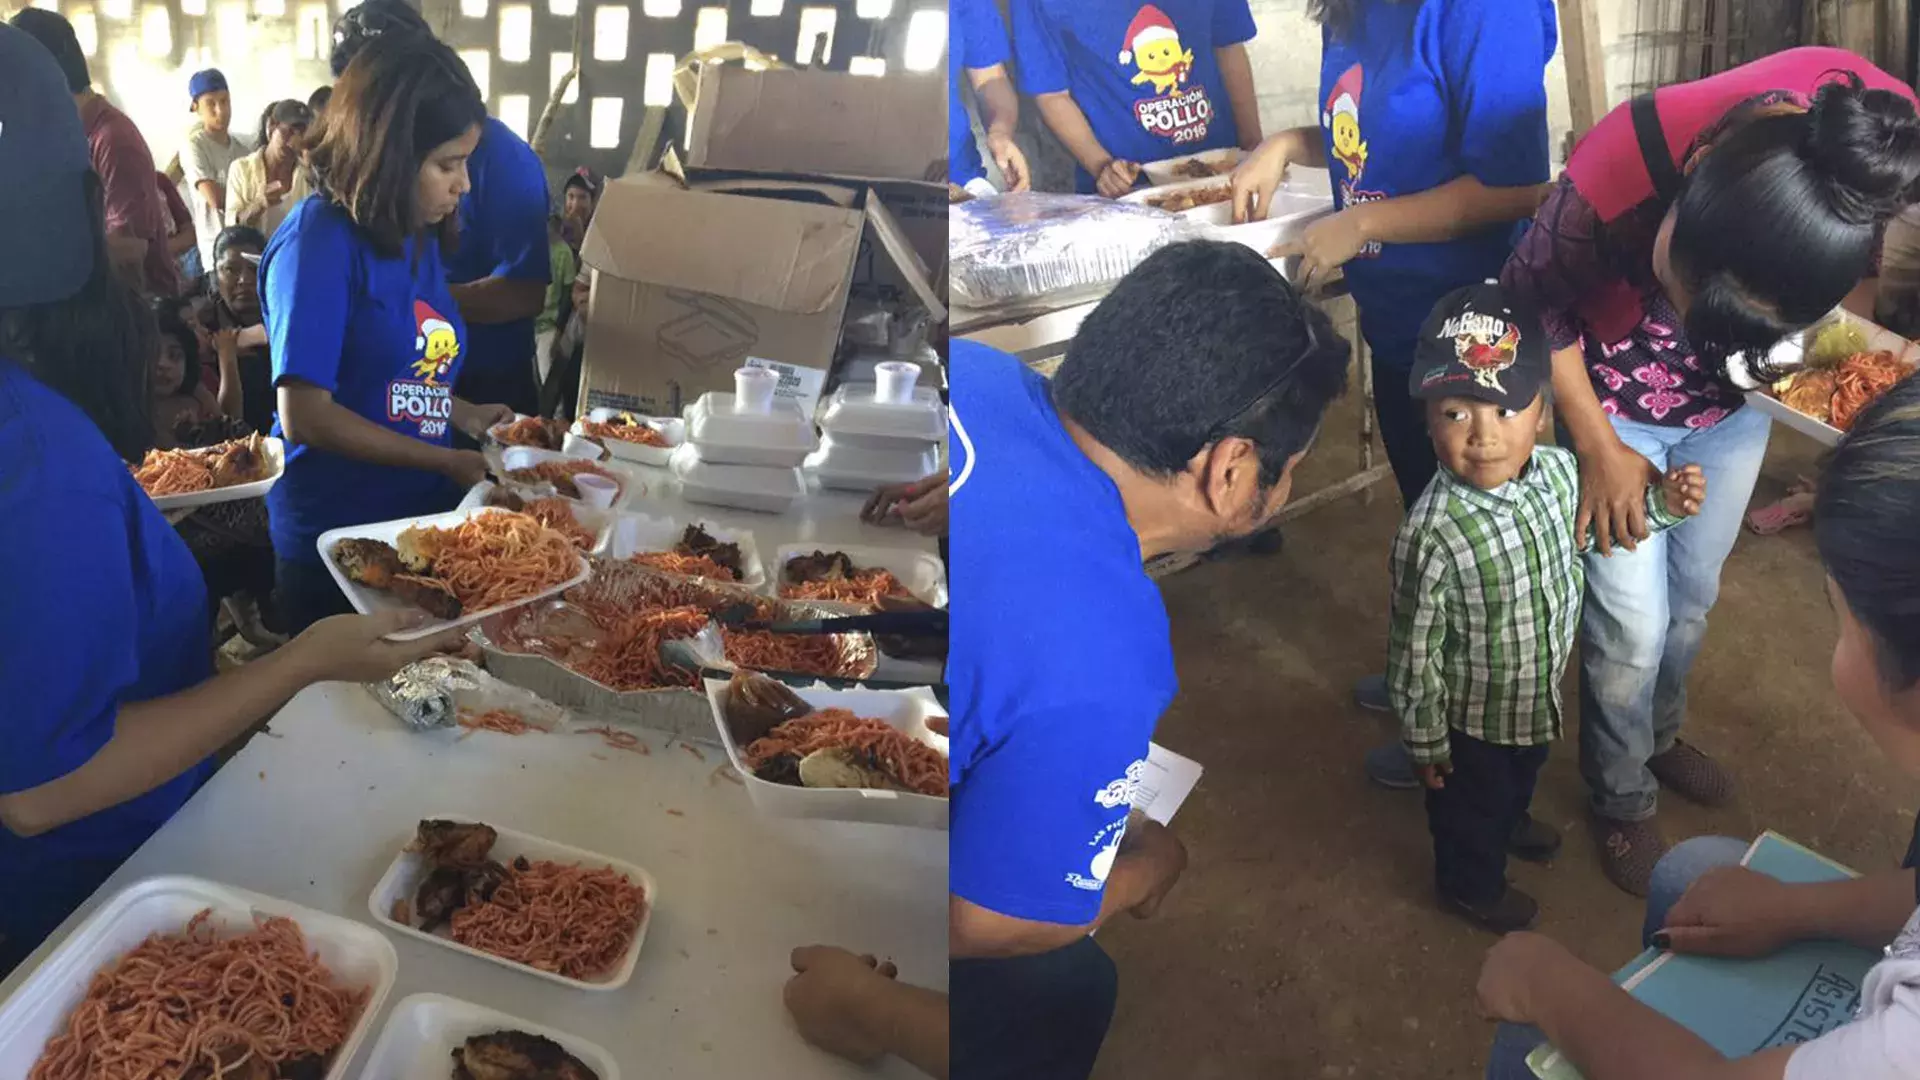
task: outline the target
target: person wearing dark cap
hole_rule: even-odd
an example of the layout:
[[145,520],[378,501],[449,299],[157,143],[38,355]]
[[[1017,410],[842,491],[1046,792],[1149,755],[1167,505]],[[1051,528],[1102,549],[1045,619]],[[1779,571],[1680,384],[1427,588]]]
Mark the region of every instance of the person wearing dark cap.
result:
[[186,801],[212,769],[211,757],[313,681],[381,678],[415,658],[457,645],[457,633],[405,645],[383,639],[401,620],[367,615],[329,620],[262,660],[216,676],[206,584],[186,546],[126,468],[154,443],[145,376],[158,341],[151,317],[133,287],[110,270],[100,184],[66,78],[44,48],[12,26],[0,29],[0,250],[32,253],[0,265],[0,543],[0,565],[32,569],[10,576],[0,607],[0,871],[0,977],[25,957]]
[[241,136],[231,131],[232,109],[230,94],[224,74],[215,68],[195,72],[189,80],[190,107],[197,120],[181,156],[183,172],[192,193],[203,266],[211,266],[211,241],[226,224],[234,223],[228,211],[227,177],[234,162],[250,154],[254,148]]
[[103,186],[110,255],[116,269],[150,295],[177,296],[182,286],[178,264],[168,255],[168,216],[165,203],[152,181],[156,168],[149,146],[132,120],[93,89],[88,63],[70,23],[58,13],[30,7],[12,16],[12,25],[39,42],[52,55],[65,81],[81,120],[94,172]]
[[563,186],[563,199],[561,211],[563,236],[577,256],[593,216],[597,201],[598,187],[590,171],[583,165],[567,178]]
[[[534,414],[540,405],[535,354],[535,320],[543,308],[551,273],[547,229],[550,199],[544,167],[527,143],[497,118],[485,118],[480,143],[467,165],[472,187],[459,208],[459,243],[446,260],[454,298],[469,329],[469,350],[455,392],[466,400],[504,403],[520,414]],[[345,12],[335,24],[330,65],[336,80],[369,41],[396,34],[433,34],[421,15],[403,0],[369,0]]]
[[[1538,319],[1492,282],[1456,290],[1435,306],[1416,344],[1408,391],[1423,406],[1439,469],[1404,518],[1394,542],[1387,688],[1425,796],[1441,903],[1482,927],[1503,934],[1533,925],[1539,905],[1505,878],[1506,855],[1549,861],[1560,847],[1559,833],[1527,812],[1538,773],[1563,726],[1559,684],[1572,650],[1579,617],[1587,542],[1574,534],[1580,480],[1575,455],[1560,447],[1535,445],[1544,424],[1544,389],[1551,376],[1550,350]],[[1672,528],[1697,512],[1706,495],[1704,473],[1691,465],[1668,474],[1644,494],[1648,519],[1658,529]]]
[[262,118],[258,149],[234,161],[227,174],[227,217],[229,224],[255,228],[270,238],[291,209],[310,194],[306,171],[300,167],[304,140],[313,118],[310,108],[298,99],[287,99],[270,104]]

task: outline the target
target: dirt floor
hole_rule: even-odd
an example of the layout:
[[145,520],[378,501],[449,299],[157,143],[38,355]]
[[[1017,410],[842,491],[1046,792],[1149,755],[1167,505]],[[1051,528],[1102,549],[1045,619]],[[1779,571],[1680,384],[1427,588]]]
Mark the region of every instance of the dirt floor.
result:
[[[1158,740],[1205,765],[1203,781],[1174,824],[1190,851],[1189,870],[1156,919],[1116,924],[1100,935],[1121,969],[1119,1008],[1096,1075],[1102,1078],[1480,1077],[1492,1029],[1476,1013],[1473,982],[1492,937],[1438,911],[1431,897],[1430,853],[1419,795],[1371,787],[1360,772],[1363,751],[1391,736],[1390,725],[1350,704],[1353,681],[1384,666],[1388,547],[1400,511],[1390,483],[1380,483],[1370,503],[1348,498],[1288,525],[1283,553],[1202,564],[1163,581],[1181,680],[1180,695],[1159,728]],[[1741,788],[1732,806],[1710,812],[1666,796],[1660,818],[1670,840],[1712,832],[1748,837],[1770,827],[1861,869],[1894,866],[1912,830],[1915,787],[1884,761],[1831,695],[1828,671],[1833,627],[1808,529],[1769,539],[1744,534],[1728,564],[1705,646],[1693,674],[1687,736],[1733,768]],[[1544,772],[1532,812],[1565,832],[1569,843],[1553,867],[1514,863],[1511,876],[1543,903],[1541,929],[1608,971],[1637,952],[1641,903],[1608,885],[1595,862],[1571,727]],[[1356,414],[1351,395],[1331,418],[1296,490],[1301,495],[1352,471]],[[1778,427],[1755,504],[1775,499],[1796,475],[1812,471],[1818,446]],[[1565,700],[1578,711],[1571,678]]]

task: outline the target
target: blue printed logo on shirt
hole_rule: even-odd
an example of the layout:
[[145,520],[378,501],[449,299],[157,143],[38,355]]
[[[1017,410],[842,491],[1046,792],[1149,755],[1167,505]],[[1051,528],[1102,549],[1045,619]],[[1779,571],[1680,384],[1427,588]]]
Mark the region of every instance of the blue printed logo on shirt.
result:
[[414,309],[417,330],[414,348],[421,354],[411,367],[411,377],[389,381],[387,419],[394,422],[416,422],[422,438],[435,439],[445,434],[452,412],[449,374],[460,353],[458,335],[452,323],[424,300],[415,300]]
[[1181,145],[1205,139],[1214,108],[1203,85],[1187,86],[1193,68],[1194,54],[1182,45],[1177,27],[1160,8],[1150,4],[1141,7],[1128,27],[1118,63],[1133,66],[1138,70],[1131,80],[1133,85],[1150,85],[1155,95],[1134,101],[1134,115],[1147,132]]

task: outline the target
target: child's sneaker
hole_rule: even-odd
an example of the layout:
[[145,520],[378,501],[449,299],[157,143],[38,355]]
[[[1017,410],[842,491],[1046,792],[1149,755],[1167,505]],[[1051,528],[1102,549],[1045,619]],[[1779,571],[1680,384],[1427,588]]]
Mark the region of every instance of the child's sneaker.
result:
[[1508,852],[1516,857],[1535,863],[1550,863],[1563,845],[1561,834],[1554,828],[1529,816],[1523,818],[1509,840]]
[[1536,923],[1540,906],[1531,896],[1509,885],[1502,896],[1489,904],[1474,905],[1449,896],[1442,896],[1443,904],[1482,928],[1501,935],[1529,929]]

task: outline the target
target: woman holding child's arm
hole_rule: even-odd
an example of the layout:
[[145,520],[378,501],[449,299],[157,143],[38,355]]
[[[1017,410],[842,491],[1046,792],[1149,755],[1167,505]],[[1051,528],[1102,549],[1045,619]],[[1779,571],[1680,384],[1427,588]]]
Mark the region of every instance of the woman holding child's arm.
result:
[[[1760,354],[1825,315],[1870,276],[1881,228],[1905,203],[1920,171],[1920,130],[1909,89],[1859,57],[1838,49],[1793,49],[1708,79],[1665,88],[1614,110],[1583,138],[1503,273],[1503,284],[1538,310],[1555,351],[1553,385],[1562,438],[1578,454],[1581,491],[1577,528],[1593,530],[1600,558],[1589,558],[1581,653],[1581,765],[1603,869],[1618,888],[1643,896],[1666,844],[1653,820],[1659,785],[1709,806],[1731,797],[1732,779],[1712,758],[1677,738],[1686,710],[1685,685],[1765,451],[1769,424],[1728,378],[1729,357]],[[1711,494],[1698,519],[1667,535],[1649,539],[1643,496],[1650,479],[1689,463],[1704,471]]]

